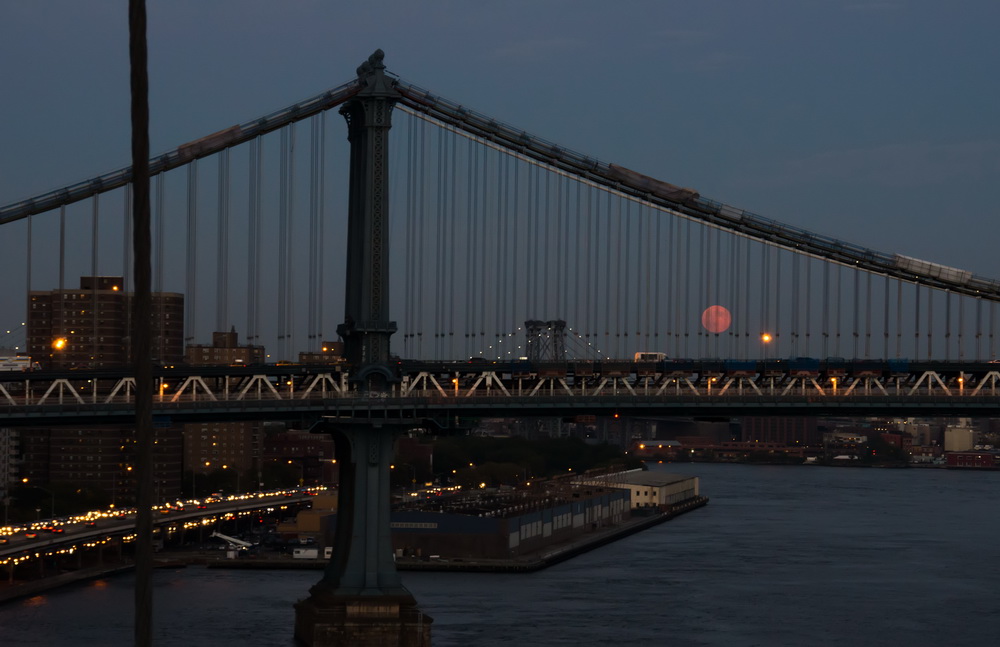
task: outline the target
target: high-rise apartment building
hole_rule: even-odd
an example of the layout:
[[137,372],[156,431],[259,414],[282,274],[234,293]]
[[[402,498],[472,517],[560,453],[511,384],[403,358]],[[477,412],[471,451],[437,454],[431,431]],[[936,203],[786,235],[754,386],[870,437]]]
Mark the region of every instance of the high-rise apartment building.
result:
[[[38,484],[48,488],[63,488],[71,484],[79,488],[89,488],[103,491],[109,500],[119,505],[135,503],[137,449],[134,430],[128,425],[109,425],[109,426],[26,428],[21,431],[20,441],[23,459],[19,475],[32,484]],[[154,496],[159,501],[178,498],[181,492],[182,439],[179,428],[155,427],[153,431],[154,437],[153,466]]]
[[[85,276],[80,279],[80,288],[45,291],[30,291],[29,296],[27,326],[27,346],[32,359],[46,369],[117,367],[130,363],[130,322],[133,294],[123,291],[123,279],[119,276]],[[184,297],[180,293],[162,293],[152,294],[152,322],[153,326],[152,355],[157,362],[167,365],[181,363],[183,356]]]

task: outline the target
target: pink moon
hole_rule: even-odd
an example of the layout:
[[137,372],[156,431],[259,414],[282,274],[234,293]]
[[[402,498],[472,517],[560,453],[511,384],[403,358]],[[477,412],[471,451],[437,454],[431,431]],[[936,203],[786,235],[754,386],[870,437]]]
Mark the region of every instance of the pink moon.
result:
[[704,310],[701,317],[701,321],[703,326],[708,332],[717,334],[724,332],[730,327],[732,320],[731,314],[725,307],[718,305],[712,305]]

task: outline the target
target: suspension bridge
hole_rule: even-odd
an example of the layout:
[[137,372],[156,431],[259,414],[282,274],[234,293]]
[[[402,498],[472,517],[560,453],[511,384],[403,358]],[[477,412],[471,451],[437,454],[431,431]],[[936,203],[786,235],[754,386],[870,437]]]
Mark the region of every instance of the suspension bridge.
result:
[[[169,420],[295,417],[322,419],[339,441],[343,524],[327,574],[297,611],[297,635],[310,644],[346,605],[388,603],[413,622],[413,601],[396,575],[388,540],[388,468],[393,432],[419,421],[447,425],[454,416],[664,413],[875,413],[902,412],[985,414],[997,408],[997,280],[902,254],[878,251],[771,220],[615,163],[600,161],[537,137],[393,76],[377,51],[348,83],[258,119],[228,126],[152,159],[154,292],[182,297],[182,312],[163,307],[153,330],[180,329],[185,344],[206,343],[216,331],[236,330],[263,355],[257,365],[184,366],[178,350],[159,345],[154,414]],[[7,241],[23,240],[24,290],[8,287],[4,312],[25,312],[25,347],[40,370],[6,374],[0,388],[0,423],[11,424],[124,420],[134,399],[132,377],[111,362],[111,346],[129,341],[102,334],[101,291],[131,292],[130,169],[125,168],[0,208]],[[344,344],[343,361],[317,362],[301,358],[335,336]],[[326,121],[334,108],[348,121],[348,146],[341,147]],[[69,351],[84,359],[71,366],[60,360]]]

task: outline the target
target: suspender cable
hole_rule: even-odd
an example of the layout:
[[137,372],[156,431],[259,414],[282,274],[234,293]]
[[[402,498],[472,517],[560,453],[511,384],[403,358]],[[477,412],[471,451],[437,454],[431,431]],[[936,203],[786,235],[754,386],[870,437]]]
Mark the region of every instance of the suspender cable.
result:
[[[612,233],[613,219],[611,218],[613,197],[611,193],[607,193],[607,200],[606,229],[606,253],[605,260],[606,266],[604,274],[604,278],[605,289],[602,294],[610,296],[615,275],[612,268],[612,254],[613,244]],[[607,354],[612,352],[611,337],[610,337],[612,325],[611,318],[611,308],[605,308],[605,337],[604,350]]]
[[823,291],[821,311],[822,357],[829,357],[829,334],[830,306],[829,300],[830,284],[830,269],[831,263],[827,262],[822,262],[823,276],[822,280],[823,286]]
[[[663,240],[663,226],[664,215],[653,211],[649,216],[655,220],[655,230],[651,247],[651,253],[653,257],[653,274],[654,282],[652,288],[653,293],[652,300],[654,304],[652,327],[654,340],[655,350],[660,351],[659,335],[661,328],[661,312],[663,301],[660,297],[661,293],[662,264],[661,260],[666,247]],[[665,340],[663,349],[666,350],[665,343],[670,340]]]
[[732,252],[730,266],[731,275],[730,284],[730,303],[735,321],[731,321],[730,332],[730,350],[734,357],[746,358],[746,346],[740,344],[740,329],[746,329],[746,319],[741,314],[747,300],[746,296],[747,292],[743,280],[744,276],[740,270],[743,265],[745,243],[742,237],[730,236]]
[[842,356],[841,343],[842,320],[843,322],[841,303],[842,305],[842,285],[843,269],[841,265],[836,265],[836,298],[834,311],[836,312],[835,353],[837,357]]
[[865,358],[871,358],[871,353],[872,317],[872,274],[866,271],[866,295],[865,314],[866,318],[865,335]]
[[416,150],[418,162],[416,170],[417,208],[415,215],[415,225],[417,232],[417,243],[415,249],[416,279],[415,304],[415,319],[417,323],[417,341],[416,350],[418,357],[424,358],[422,343],[424,323],[423,314],[424,292],[424,252],[426,229],[424,222],[427,211],[426,206],[427,195],[426,186],[427,122],[421,121],[417,134]]
[[[124,186],[123,197],[123,214],[122,226],[123,236],[122,257],[123,261],[122,270],[123,283],[121,287],[123,293],[130,293],[132,284],[130,276],[133,269],[131,264],[132,258],[132,247],[131,243],[132,235],[132,199],[133,191],[131,183]],[[126,312],[126,321],[128,325],[130,313]]]
[[[724,275],[724,268],[726,264],[721,252],[722,248],[723,231],[713,229],[715,241],[714,265],[715,273],[715,283],[711,305],[721,302],[723,298],[722,291],[722,282]],[[714,356],[718,357],[720,354],[720,333],[712,332]]]
[[165,194],[166,173],[161,173],[155,177],[155,210],[153,214],[156,243],[154,259],[154,291],[163,292],[164,248],[165,238],[164,234],[165,220],[164,212],[165,204]]
[[860,270],[854,268],[854,286],[853,295],[854,299],[853,316],[853,325],[854,351],[853,358],[859,358],[859,334],[860,306]]
[[791,301],[791,334],[792,352],[793,356],[802,356],[799,344],[799,332],[800,328],[799,311],[800,311],[799,300],[801,292],[801,255],[793,253],[792,256],[791,280],[792,278]]
[[918,284],[914,284],[915,297],[914,328],[914,359],[919,359],[920,353],[920,322],[921,310],[920,306],[921,300],[921,286]]
[[689,282],[692,258],[691,249],[691,227],[693,226],[691,221],[686,220],[683,222],[685,230],[685,236],[683,248],[684,254],[682,261],[682,274],[680,286],[684,294],[684,307],[680,314],[683,319],[683,335],[681,352],[678,355],[686,356],[690,355],[690,348],[689,343],[690,339],[691,303],[690,287]]
[[59,243],[59,269],[58,284],[60,292],[64,291],[65,275],[65,206],[60,206]]
[[[629,346],[628,341],[629,331],[629,324],[631,320],[631,315],[629,311],[630,295],[632,288],[630,254],[621,254],[622,267],[624,278],[619,277],[620,285],[624,303],[622,308],[620,317],[622,334],[617,356],[626,359]],[[631,210],[632,204],[631,200],[619,198],[619,206],[624,205],[623,213],[619,213],[621,217],[620,223],[623,221],[624,231],[624,238],[619,241],[619,249],[633,250],[631,239]],[[621,232],[621,223],[619,230]]]
[[883,321],[883,352],[881,356],[884,359],[888,359],[890,356],[889,332],[890,326],[890,305],[891,283],[892,285],[891,277],[884,275],[884,291],[883,298],[884,302]]
[[901,279],[896,279],[897,304],[896,315],[896,349],[895,354],[896,358],[901,358],[902,354],[902,342],[903,294],[904,284]]
[[950,291],[945,291],[944,295],[945,303],[945,333],[944,337],[945,355],[945,360],[947,361],[951,359],[951,328],[952,295]]
[[281,359],[289,361],[287,339],[288,331],[286,327],[288,305],[285,294],[289,278],[287,271],[288,264],[289,216],[288,210],[289,204],[290,150],[289,135],[290,127],[281,128],[280,135],[279,168],[279,223],[278,244],[278,286],[279,292],[277,296],[278,304],[278,343],[281,354]]
[[773,335],[775,348],[776,352],[775,357],[780,357],[780,346],[782,323],[781,297],[782,293],[782,276],[781,267],[783,250],[780,248],[774,248],[775,256],[775,285],[774,289],[775,297],[774,330]]
[[680,357],[680,282],[681,267],[680,262],[681,225],[683,221],[679,218],[671,216],[669,222],[669,230],[671,254],[669,260],[668,304],[670,317],[669,322],[672,343],[670,347],[674,357]]
[[541,258],[542,267],[539,273],[542,282],[541,301],[541,309],[539,313],[542,318],[548,318],[548,309],[551,303],[549,299],[550,256],[548,252],[548,246],[543,244],[553,240],[552,231],[552,215],[553,211],[551,207],[551,173],[544,172],[544,198],[542,202],[544,209],[539,215],[544,221],[544,238],[538,242],[544,245]]
[[444,129],[437,129],[436,162],[436,187],[437,209],[431,212],[438,214],[434,222],[436,234],[434,242],[437,249],[434,255],[435,264],[434,297],[434,358],[442,358],[443,328],[441,324],[441,316],[442,288],[444,284],[442,242],[444,238],[444,219],[442,215],[445,202],[443,180],[445,176],[447,163],[445,159]]
[[285,317],[283,323],[285,331],[285,355],[290,360],[294,359],[295,346],[294,341],[294,309],[295,279],[293,269],[294,250],[295,176],[296,125],[293,123],[288,126],[289,136],[287,170],[288,174],[286,198],[287,202],[287,234],[285,238],[286,251],[285,256],[285,279],[280,288],[284,290],[285,300]]
[[99,247],[99,193],[93,196],[92,203],[92,238],[91,261],[91,276],[93,277],[91,305],[92,332],[91,337],[91,360],[90,365],[93,369],[100,365],[97,347],[98,333],[98,292],[99,284],[97,280],[99,273],[98,263]]
[[965,359],[963,343],[964,317],[964,305],[966,301],[962,295],[957,295],[958,318],[957,335],[957,356],[960,361]]
[[928,288],[927,309],[927,359],[929,360],[933,358],[933,333],[933,308],[935,293],[933,288]]
[[585,194],[587,226],[588,256],[592,260],[586,267],[588,278],[585,294],[587,317],[587,330],[585,337],[589,343],[597,343],[596,335],[599,328],[597,322],[597,301],[594,297],[598,288],[599,256],[598,234],[599,220],[595,218],[594,210],[599,207],[599,193],[595,202],[594,196],[596,189],[587,185]]
[[498,284],[494,286],[495,297],[494,302],[494,356],[502,359],[502,354],[506,352],[503,343],[503,332],[505,328],[503,323],[505,295],[507,288],[507,235],[506,230],[508,222],[508,191],[506,171],[509,161],[507,153],[503,152],[496,155],[497,170],[496,231],[496,237],[493,247],[497,254],[496,264],[499,271]]
[[500,213],[498,220],[498,230],[501,234],[499,249],[501,269],[500,274],[500,288],[498,292],[498,305],[496,317],[498,334],[505,348],[498,348],[511,359],[512,342],[504,332],[511,328],[509,319],[511,310],[510,295],[513,268],[510,263],[509,252],[510,242],[510,231],[512,223],[510,185],[510,168],[517,163],[508,154],[503,154],[499,160],[501,201],[499,205]]
[[[26,218],[26,247],[26,292],[30,300],[31,286],[32,249],[32,223],[33,217],[30,216]],[[31,341],[26,338],[26,348],[30,348],[28,342]],[[96,328],[94,332],[96,333]]]
[[414,248],[416,236],[415,229],[415,178],[417,165],[415,139],[416,125],[415,120],[411,118],[406,121],[406,144],[407,170],[405,180],[405,228],[406,236],[404,250],[406,272],[404,276],[404,339],[404,354],[408,357],[414,356],[415,332],[413,298],[415,287],[416,274],[414,266]]
[[[557,174],[554,178],[555,184],[555,190],[552,199],[554,208],[556,229],[555,238],[556,247],[555,270],[554,275],[555,281],[554,285],[555,291],[553,299],[556,310],[555,319],[564,319],[568,316],[565,307],[566,302],[565,269],[564,249],[566,241],[565,237],[566,233],[565,227],[566,213],[563,203],[563,176]],[[548,176],[553,175],[549,172]]]
[[218,214],[217,259],[217,295],[216,330],[225,331],[229,325],[228,308],[228,287],[229,217],[230,179],[229,175],[230,149],[225,149],[218,154]]
[[[644,296],[641,301],[645,311],[644,326],[644,346],[648,349],[659,351],[655,338],[650,346],[650,333],[654,332],[654,339],[657,333],[653,323],[653,313],[657,308],[657,300],[652,290],[654,282],[658,282],[658,263],[654,263],[652,259],[654,237],[653,224],[651,220],[653,216],[647,212],[645,205],[639,204],[642,239],[640,243],[646,248],[640,258],[638,275],[642,278],[645,289]],[[655,233],[658,234],[658,227]]]
[[458,228],[457,213],[458,185],[458,138],[454,135],[450,138],[451,144],[451,160],[450,175],[451,197],[449,203],[449,250],[447,255],[448,261],[448,290],[447,295],[450,302],[447,307],[448,319],[449,349],[448,356],[454,356],[455,350],[455,314],[456,294],[455,290],[456,278],[456,233]]
[[326,157],[326,113],[322,112],[319,116],[317,164],[318,168],[316,174],[317,180],[316,241],[316,263],[315,267],[316,283],[315,299],[316,303],[314,331],[318,342],[322,343],[324,335],[323,327],[324,279],[324,253],[325,230],[324,223],[325,219],[326,181],[325,165]]
[[[133,186],[130,182],[124,187],[123,232],[123,284],[120,289],[126,294],[132,293],[134,281],[129,278],[134,273],[133,260],[133,221],[132,217],[133,209]],[[132,329],[132,317],[133,313],[131,308],[127,308],[125,314],[127,331]],[[129,344],[130,348],[135,342],[130,338]],[[148,201],[148,185],[146,192]]]
[[319,225],[319,187],[321,180],[319,173],[319,153],[320,145],[319,136],[320,117],[318,114],[309,121],[309,260],[308,285],[306,293],[307,322],[306,327],[306,342],[310,351],[316,350],[320,342],[317,338],[317,326],[316,309],[319,305],[319,295],[316,287],[319,280],[319,274],[316,268],[319,261],[319,244],[320,240]]
[[996,302],[990,302],[989,327],[989,357],[991,360],[996,359],[996,355],[994,342],[995,342]]
[[[710,267],[709,253],[708,248],[709,244],[707,239],[709,228],[701,224],[699,228],[699,265],[697,273],[697,283],[696,312],[699,313],[703,311],[706,305],[704,301],[710,295],[706,294],[708,290]],[[709,357],[708,343],[699,317],[696,326],[698,338],[697,345],[699,357]]]
[[623,295],[627,303],[627,295],[626,286],[622,285],[623,269],[623,248],[627,244],[623,237],[624,219],[622,205],[624,198],[619,195],[615,201],[615,215],[617,234],[615,248],[615,291],[616,295],[615,320],[615,344],[614,357],[623,358],[622,341],[622,323],[624,316],[624,311],[622,305]]
[[260,345],[259,314],[260,292],[261,215],[262,138],[259,136],[250,142],[249,169],[249,201],[248,272],[248,325],[248,343]]
[[490,149],[484,147],[483,150],[481,170],[482,174],[482,186],[480,208],[478,215],[481,220],[480,235],[478,241],[478,254],[479,266],[478,270],[479,288],[479,309],[480,313],[478,318],[479,336],[478,350],[481,355],[486,349],[486,330],[488,321],[486,313],[487,293],[487,283],[486,279],[490,255],[487,240],[487,225],[490,201],[489,178],[489,171]]
[[472,314],[473,302],[472,283],[473,269],[472,262],[473,250],[474,198],[476,190],[476,176],[474,162],[476,154],[474,141],[470,139],[468,143],[467,170],[467,178],[472,187],[467,196],[466,219],[466,244],[465,248],[466,258],[466,269],[464,278],[466,290],[464,303],[465,317],[465,334],[466,342],[465,355],[470,356],[472,345],[470,337],[472,333]]
[[983,302],[981,298],[976,298],[976,328],[975,341],[976,352],[975,357],[976,361],[982,361],[981,346],[981,338],[982,334],[981,330],[982,320],[982,304]]
[[583,290],[584,279],[581,274],[581,266],[582,258],[589,253],[588,236],[584,236],[584,229],[585,225],[582,212],[583,185],[579,182],[575,182],[575,193],[576,217],[574,221],[576,234],[573,275],[575,282],[573,302],[576,308],[573,319],[573,324],[578,332],[586,329]]
[[[514,157],[511,162],[514,171],[512,200],[510,208],[511,229],[510,250],[510,266],[511,270],[510,291],[508,295],[507,322],[512,334],[517,336],[518,322],[515,316],[518,310],[521,283],[519,279],[521,272],[521,241],[520,237],[521,203],[521,161]],[[521,349],[519,336],[509,339],[513,346],[519,349],[516,356],[520,357],[526,353]]]
[[805,356],[812,356],[811,341],[811,330],[812,298],[812,274],[813,258],[808,256],[804,258],[805,266],[805,291],[804,295],[805,303],[805,329],[804,333],[805,339]]
[[[761,305],[761,320],[763,327],[763,333],[773,335],[773,327],[770,315],[770,304],[772,292],[770,282],[770,265],[771,247],[766,244],[761,244],[761,255],[762,259],[761,268],[761,282],[760,282],[762,294]],[[764,348],[765,352],[767,348],[765,344]]]
[[185,328],[185,341],[190,344],[195,336],[195,332],[197,305],[197,160],[193,160],[188,164],[187,185],[187,230],[185,312],[186,317]]

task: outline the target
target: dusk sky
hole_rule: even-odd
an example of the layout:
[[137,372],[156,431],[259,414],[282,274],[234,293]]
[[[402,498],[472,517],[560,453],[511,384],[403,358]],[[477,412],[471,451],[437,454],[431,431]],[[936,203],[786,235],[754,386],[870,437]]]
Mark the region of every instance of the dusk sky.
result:
[[[935,0],[723,1],[698,2],[646,1],[364,2],[225,0],[149,0],[152,151],[157,152],[275,110],[353,79],[357,65],[378,47],[384,50],[389,71],[419,86],[573,150],[700,191],[702,195],[798,226],[887,252],[897,252],[995,277],[1000,168],[999,3],[988,1],[944,3]],[[0,203],[8,204],[130,163],[126,0],[0,0],[0,47],[3,118],[0,122]]]

